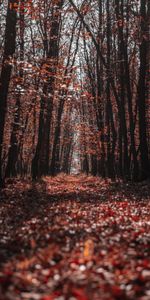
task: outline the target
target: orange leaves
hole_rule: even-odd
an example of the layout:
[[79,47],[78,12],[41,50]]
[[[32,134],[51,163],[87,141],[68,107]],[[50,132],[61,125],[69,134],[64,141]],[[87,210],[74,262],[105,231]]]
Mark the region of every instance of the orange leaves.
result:
[[19,261],[17,265],[17,268],[20,270],[25,270],[29,268],[31,266],[36,262],[36,258],[35,257],[31,257],[33,258],[22,260],[24,261]]
[[83,254],[84,258],[88,260],[91,259],[94,253],[94,244],[93,240],[89,239],[85,241],[84,245],[84,249]]
[[33,19],[34,19],[33,16],[34,9],[33,7],[32,0],[28,0],[24,2],[26,3],[19,3],[19,0],[14,1],[16,2],[12,1],[10,1],[9,9],[11,10],[15,10],[17,13],[20,9],[22,15],[23,14],[31,14],[32,18]]
[[82,32],[82,37],[85,39],[91,39],[91,33],[89,32]]

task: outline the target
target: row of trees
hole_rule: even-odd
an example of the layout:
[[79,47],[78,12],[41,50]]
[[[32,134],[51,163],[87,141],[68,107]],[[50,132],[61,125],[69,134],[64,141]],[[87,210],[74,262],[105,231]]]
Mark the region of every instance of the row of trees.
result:
[[[6,177],[28,174],[32,174],[33,178],[50,173],[54,175],[57,169],[66,169],[69,173],[70,165],[70,161],[64,164],[67,153],[71,157],[73,141],[73,130],[74,116],[72,115],[73,107],[71,103],[72,99],[72,93],[69,87],[74,70],[74,66],[77,50],[72,49],[78,37],[74,36],[74,32],[79,22],[75,16],[71,17],[70,5],[63,7],[64,1],[56,0],[54,1],[45,0],[41,1],[8,1],[7,7],[2,3],[1,8],[4,17],[1,20],[3,34],[1,52],[3,59],[1,62],[1,66],[0,117],[1,123],[0,138],[1,150],[0,154],[1,162],[1,182]],[[68,17],[68,12],[70,21],[69,32],[66,26],[66,20]],[[59,159],[60,155],[62,157],[60,166]]]
[[132,1],[128,0],[112,1],[108,0],[106,1],[94,1],[87,4],[87,0],[80,10],[75,5],[73,1],[70,1],[83,25],[82,42],[81,73],[82,73],[80,98],[82,127],[81,138],[83,151],[82,170],[86,172],[90,172],[94,175],[98,174],[104,176],[116,177],[116,175],[125,178],[134,180],[147,178],[150,174],[149,159],[149,117],[149,100],[149,20],[150,4],[146,1]]
[[149,122],[148,118],[149,106],[149,84],[148,80],[149,64],[149,45],[148,41],[149,27],[149,0],[134,1],[130,0],[85,1],[59,0],[8,0],[8,2],[1,2],[0,7],[1,12],[0,27],[1,32],[0,91],[0,175],[1,186],[5,177],[31,175],[33,179],[48,174],[55,175],[61,171],[69,173],[75,156],[79,158],[81,171],[95,175],[114,177],[118,176],[134,180],[147,178],[149,174],[148,138]]

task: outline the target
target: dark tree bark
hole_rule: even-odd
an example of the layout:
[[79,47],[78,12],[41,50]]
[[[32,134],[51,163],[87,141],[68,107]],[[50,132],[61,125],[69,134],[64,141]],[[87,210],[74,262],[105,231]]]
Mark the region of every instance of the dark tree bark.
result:
[[[52,19],[51,22],[51,26],[50,39],[48,44],[47,63],[49,65],[48,72],[52,74],[48,79],[46,84],[44,86],[44,91],[45,97],[41,99],[41,107],[39,123],[39,127],[38,140],[34,156],[32,162],[32,178],[35,179],[40,176],[48,174],[49,170],[49,158],[50,136],[50,128],[53,105],[54,87],[56,70],[58,62],[59,48],[60,21],[61,11],[63,3],[63,0],[59,0],[56,8],[53,9]],[[46,117],[44,116],[46,113]]]
[[116,0],[115,2],[116,6],[115,7],[116,15],[118,26],[118,60],[120,61],[119,66],[119,72],[118,74],[120,82],[120,96],[121,102],[120,109],[119,124],[120,122],[119,129],[119,163],[120,175],[124,178],[129,178],[130,174],[130,167],[129,160],[128,145],[127,128],[125,110],[125,78],[124,57],[124,48],[123,29],[123,25],[122,23],[120,27],[120,23],[123,17],[122,16],[122,11],[120,11],[120,2]]
[[60,100],[60,104],[58,109],[58,113],[56,125],[55,129],[54,138],[53,148],[52,152],[52,156],[50,168],[50,174],[53,176],[59,173],[60,171],[60,141],[61,125],[61,121],[63,108],[63,104]]
[[142,180],[148,178],[150,175],[150,167],[148,153],[147,133],[146,118],[146,76],[147,68],[148,48],[148,28],[149,30],[148,24],[148,20],[149,16],[148,16],[146,7],[148,3],[149,2],[145,0],[141,0],[140,12],[141,22],[141,33],[142,41],[140,47],[140,66],[139,73],[138,94],[138,100],[139,122],[139,126],[140,146],[140,150],[141,168],[141,172],[140,176]]
[[45,98],[44,100],[42,96],[41,100],[40,109],[39,123],[38,136],[38,140],[34,157],[33,157],[31,169],[32,175],[32,179],[35,180],[38,176],[42,175],[40,173],[39,167],[39,163],[40,153],[42,145],[42,140],[44,132],[44,114]]
[[[106,92],[107,96],[106,111],[107,133],[108,134],[107,149],[107,173],[109,177],[114,178],[115,176],[115,157],[114,152],[115,154],[116,138],[117,134],[116,133],[114,122],[112,106],[111,99],[110,80],[111,64],[111,59],[110,61],[111,53],[111,26],[110,9],[110,5],[109,0],[107,0],[106,8],[107,10],[107,67],[108,65],[107,74],[107,81]],[[111,136],[112,134],[113,143],[111,146]]]
[[[18,136],[20,125],[20,101],[21,95],[19,90],[16,95],[15,114],[10,141],[10,145],[8,153],[8,160],[5,173],[5,177],[16,176],[17,174],[16,164],[18,159],[19,151],[19,140]],[[22,61],[23,63],[24,57],[24,10],[24,0],[22,0],[20,1],[19,16],[20,36],[20,61]],[[18,74],[19,78],[20,86],[22,86],[23,76],[23,71],[22,67],[21,67]]]
[[9,0],[8,3],[7,13],[6,20],[5,39],[4,48],[2,67],[0,78],[0,185],[4,184],[3,183],[2,164],[2,148],[4,131],[5,121],[7,106],[7,101],[9,86],[11,75],[12,67],[12,63],[11,61],[15,52],[16,42],[16,33],[17,13],[17,9],[18,1],[16,0]]

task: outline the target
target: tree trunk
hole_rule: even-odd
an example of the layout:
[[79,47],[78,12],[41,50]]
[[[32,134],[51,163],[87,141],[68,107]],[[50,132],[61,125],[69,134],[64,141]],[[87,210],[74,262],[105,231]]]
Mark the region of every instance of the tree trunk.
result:
[[7,101],[9,85],[11,76],[12,66],[12,61],[11,61],[15,52],[16,42],[16,33],[17,13],[17,9],[18,1],[16,0],[9,0],[8,3],[7,14],[6,19],[5,40],[4,47],[4,51],[0,81],[0,185],[4,184],[3,183],[2,166],[2,150],[3,140],[5,121],[7,106]]
[[138,94],[138,100],[139,122],[139,126],[140,148],[141,170],[140,178],[141,177],[142,181],[150,176],[150,168],[148,154],[147,134],[146,117],[146,75],[147,67],[148,45],[148,38],[146,38],[148,31],[148,16],[146,13],[146,9],[147,1],[145,0],[141,0],[140,14],[141,18],[141,31],[142,41],[140,47],[140,68],[139,73]]
[[[54,87],[56,71],[58,62],[59,48],[59,39],[60,23],[61,9],[63,4],[63,0],[59,0],[56,7],[55,3],[52,16],[50,36],[49,46],[49,50],[47,56],[48,72],[52,74],[49,78],[44,86],[45,93],[46,99],[44,100],[45,104],[43,103],[43,99],[41,99],[41,109],[46,111],[44,115],[44,112],[40,112],[39,130],[38,139],[37,145],[34,157],[32,161],[32,176],[34,180],[38,176],[45,175],[49,173],[49,159],[50,137],[50,128],[53,105]],[[47,106],[46,104],[45,100],[47,102]]]
[[[18,91],[16,97],[15,114],[12,131],[10,141],[10,146],[8,154],[8,160],[5,173],[5,177],[15,176],[17,175],[16,164],[18,159],[19,151],[19,145],[18,134],[20,126],[20,100],[21,96],[20,91]],[[21,0],[20,3],[20,14],[19,18],[20,24],[20,61],[22,61],[23,63],[24,57],[24,0]],[[21,86],[22,86],[23,74],[22,66],[21,69],[19,71],[19,81]]]

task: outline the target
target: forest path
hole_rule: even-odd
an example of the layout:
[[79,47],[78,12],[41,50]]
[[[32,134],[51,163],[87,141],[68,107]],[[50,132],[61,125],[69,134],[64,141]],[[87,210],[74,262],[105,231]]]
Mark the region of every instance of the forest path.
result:
[[46,177],[34,184],[29,182],[16,180],[8,182],[6,187],[1,194],[0,213],[0,255],[1,259],[0,276],[0,300],[86,300],[92,300],[135,299],[146,300],[150,299],[150,213],[150,184],[146,182],[137,184],[125,184],[83,175],[77,176],[66,176],[62,174],[54,178]]

